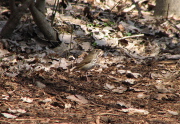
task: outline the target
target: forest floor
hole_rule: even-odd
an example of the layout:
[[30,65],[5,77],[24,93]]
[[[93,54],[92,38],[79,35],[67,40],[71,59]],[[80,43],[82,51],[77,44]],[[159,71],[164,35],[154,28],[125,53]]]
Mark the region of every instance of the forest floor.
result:
[[[28,20],[26,25],[23,23],[20,30],[16,31],[11,39],[1,39],[0,46],[0,114],[0,124],[17,123],[48,123],[71,124],[162,124],[180,124],[180,59],[179,61],[180,50],[178,50],[180,46],[179,31],[175,30],[180,21],[173,20],[169,29],[174,29],[164,31],[165,27],[172,21],[161,19],[156,21],[161,24],[157,27],[156,22],[150,21],[136,20],[138,15],[130,15],[127,11],[125,16],[122,11],[121,15],[123,20],[116,27],[105,23],[102,27],[96,24],[89,32],[95,34],[92,36],[85,34],[79,28],[73,35],[73,50],[68,51],[64,49],[68,43],[67,39],[72,37],[68,33],[63,35],[60,39],[66,43],[65,45],[52,48],[48,47],[44,44],[37,42],[35,36],[30,37],[27,33],[32,34],[36,30]],[[102,49],[104,53],[98,60],[98,66],[88,71],[88,82],[84,71],[75,71],[71,69],[78,63],[89,50],[95,48]],[[125,34],[131,32],[131,36],[136,36],[136,34],[145,34],[142,25],[146,25],[148,29],[147,36],[139,37],[126,38],[119,40],[121,35],[125,37]],[[71,20],[75,26],[80,25],[83,27],[80,22],[76,20]],[[131,22],[142,23],[132,27],[132,25],[127,18],[130,18]],[[24,35],[24,29],[29,29],[29,24],[33,30],[28,31]],[[121,3],[122,5],[132,5],[131,1],[126,3]],[[95,28],[98,27],[99,36],[96,35]],[[109,31],[108,34],[100,32],[103,26],[104,32]],[[109,42],[114,42],[118,39],[118,43],[113,45]],[[84,9],[84,6],[80,8],[79,6],[73,5],[78,9]],[[65,20],[70,17],[60,16]],[[1,23],[8,20],[1,18]],[[107,15],[112,16],[114,20],[116,14]],[[76,36],[79,32],[83,37]],[[106,12],[100,12],[106,16]],[[102,34],[104,38],[103,44],[102,41]],[[92,11],[97,9],[92,7]],[[118,38],[114,38],[115,33]],[[119,32],[123,33],[118,36]],[[77,14],[78,12],[72,9]],[[94,39],[94,42],[90,39]]]

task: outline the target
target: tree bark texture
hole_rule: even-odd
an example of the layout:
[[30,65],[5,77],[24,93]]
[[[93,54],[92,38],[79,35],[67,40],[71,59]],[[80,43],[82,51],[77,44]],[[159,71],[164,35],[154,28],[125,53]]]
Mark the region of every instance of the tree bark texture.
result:
[[154,15],[157,16],[174,17],[172,16],[179,17],[180,17],[180,0],[156,0],[156,5]]
[[45,15],[36,8],[34,4],[31,4],[30,7],[29,7],[32,14],[34,20],[36,24],[40,30],[48,40],[51,40],[56,41],[57,39],[55,30],[51,27],[50,23],[48,23],[48,21],[46,19]]
[[12,10],[13,8],[13,12],[11,12],[11,15],[9,19],[1,31],[1,38],[9,38],[12,34],[15,29],[19,23],[21,18],[27,9],[33,1],[34,0],[27,0],[22,4],[23,5],[15,9],[13,6]]
[[45,14],[45,7],[46,3],[45,0],[37,0],[36,5],[35,3],[36,8],[44,14]]

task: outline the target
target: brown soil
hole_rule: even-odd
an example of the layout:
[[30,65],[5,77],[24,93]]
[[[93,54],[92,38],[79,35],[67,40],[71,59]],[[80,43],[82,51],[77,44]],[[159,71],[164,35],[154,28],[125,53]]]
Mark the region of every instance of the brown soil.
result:
[[[103,70],[101,74],[93,70],[89,72],[89,82],[87,82],[84,73],[74,72],[70,74],[60,69],[53,69],[49,72],[41,71],[43,72],[35,72],[29,76],[27,72],[23,72],[15,77],[9,77],[2,74],[0,83],[1,103],[1,113],[7,113],[9,108],[14,109],[20,108],[26,111],[24,114],[13,114],[18,116],[18,118],[12,119],[8,119],[1,115],[1,123],[64,123],[68,124],[77,123],[92,123],[126,124],[130,123],[141,124],[178,124],[180,121],[180,116],[176,115],[170,114],[169,110],[173,111],[180,112],[179,86],[180,82],[179,77],[175,75],[169,79],[163,79],[165,85],[167,89],[172,89],[168,92],[164,91],[160,92],[156,87],[157,83],[150,77],[151,73],[159,72],[172,69],[170,65],[158,66],[158,63],[151,65],[138,65],[128,62],[124,68],[116,68],[115,65]],[[122,93],[116,93],[103,87],[106,83],[116,86],[122,86],[127,87],[127,90]],[[120,69],[129,70],[135,73],[140,73],[142,76],[138,78],[134,78],[127,74],[111,74],[112,71]],[[81,104],[65,98],[70,95],[81,95],[88,100],[88,104]],[[133,108],[147,110],[149,114],[125,112],[121,111],[128,108]],[[136,80],[134,84],[129,84],[122,81],[116,81],[112,76],[123,80],[132,78]],[[45,89],[38,88],[35,83],[38,81],[46,85]],[[34,102],[28,103],[22,101],[22,97],[32,98]],[[142,98],[136,96],[141,93],[144,93],[146,97]],[[71,104],[71,108],[65,108],[65,104]],[[42,101],[48,98],[53,101],[47,102]],[[117,104],[119,102],[125,102],[124,106]],[[5,100],[3,95],[9,96]]]

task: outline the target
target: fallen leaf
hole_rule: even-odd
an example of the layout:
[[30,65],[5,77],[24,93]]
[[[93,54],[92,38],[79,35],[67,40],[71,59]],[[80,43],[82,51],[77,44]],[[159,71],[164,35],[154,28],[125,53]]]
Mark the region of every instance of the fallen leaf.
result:
[[11,114],[5,113],[1,113],[4,117],[8,118],[12,118],[13,119],[19,117]]
[[112,90],[112,92],[123,93],[127,90],[127,87],[119,86],[121,87],[116,87],[116,88]]
[[34,83],[38,86],[37,87],[41,88],[45,88],[47,86],[39,81],[37,81]]
[[106,89],[110,89],[110,90],[115,88],[115,86],[113,85],[109,85],[111,84],[106,83],[104,87]]
[[71,96],[67,96],[66,98],[71,100],[74,101],[75,101],[82,104],[87,104],[88,103],[88,99],[87,101],[83,96],[79,95],[69,95]]
[[149,112],[145,110],[141,109],[132,108],[128,108],[126,109],[122,109],[122,112],[126,112],[127,114],[127,112],[131,115],[137,113],[145,115],[149,114]]
[[174,115],[178,115],[180,114],[176,111],[167,110],[170,114]]
[[22,97],[21,99],[25,102],[30,103],[34,102],[32,101],[34,100],[26,97]]

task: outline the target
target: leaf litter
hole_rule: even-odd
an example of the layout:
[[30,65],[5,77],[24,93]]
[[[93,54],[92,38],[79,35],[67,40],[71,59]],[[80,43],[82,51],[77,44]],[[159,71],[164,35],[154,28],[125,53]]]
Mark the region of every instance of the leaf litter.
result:
[[[156,18],[152,16],[152,11],[147,11],[147,6],[154,4],[151,0],[146,3],[138,1],[141,6],[144,18],[138,18],[138,12],[130,0],[126,1],[109,0],[109,1],[88,0],[85,2],[69,2],[68,7],[61,13],[57,13],[55,18],[58,20],[55,27],[59,34],[59,39],[63,42],[54,46],[53,42],[49,43],[40,32],[35,25],[28,22],[25,24],[20,24],[20,28],[14,32],[12,39],[1,39],[0,50],[0,65],[1,85],[0,90],[2,103],[1,114],[3,115],[0,120],[5,120],[5,118],[18,118],[24,120],[28,119],[32,122],[31,118],[37,119],[39,124],[43,117],[53,122],[92,123],[96,122],[109,123],[134,123],[138,122],[149,123],[155,123],[159,122],[164,123],[177,123],[179,118],[179,110],[180,106],[179,101],[180,78],[179,69],[180,64],[179,59],[180,50],[179,31],[179,20],[170,19]],[[87,82],[83,72],[76,72],[69,70],[82,60],[86,53],[95,48],[103,49],[104,53],[99,59],[99,66],[89,71],[90,82]],[[9,110],[9,106],[15,111],[21,110],[27,112],[15,115]],[[47,15],[52,15],[52,9],[49,5],[47,8]],[[5,20],[0,20],[1,24]],[[14,87],[14,83],[19,85]],[[37,37],[33,36],[35,33]],[[13,83],[7,83],[8,81]],[[165,115],[170,114],[170,116]]]

